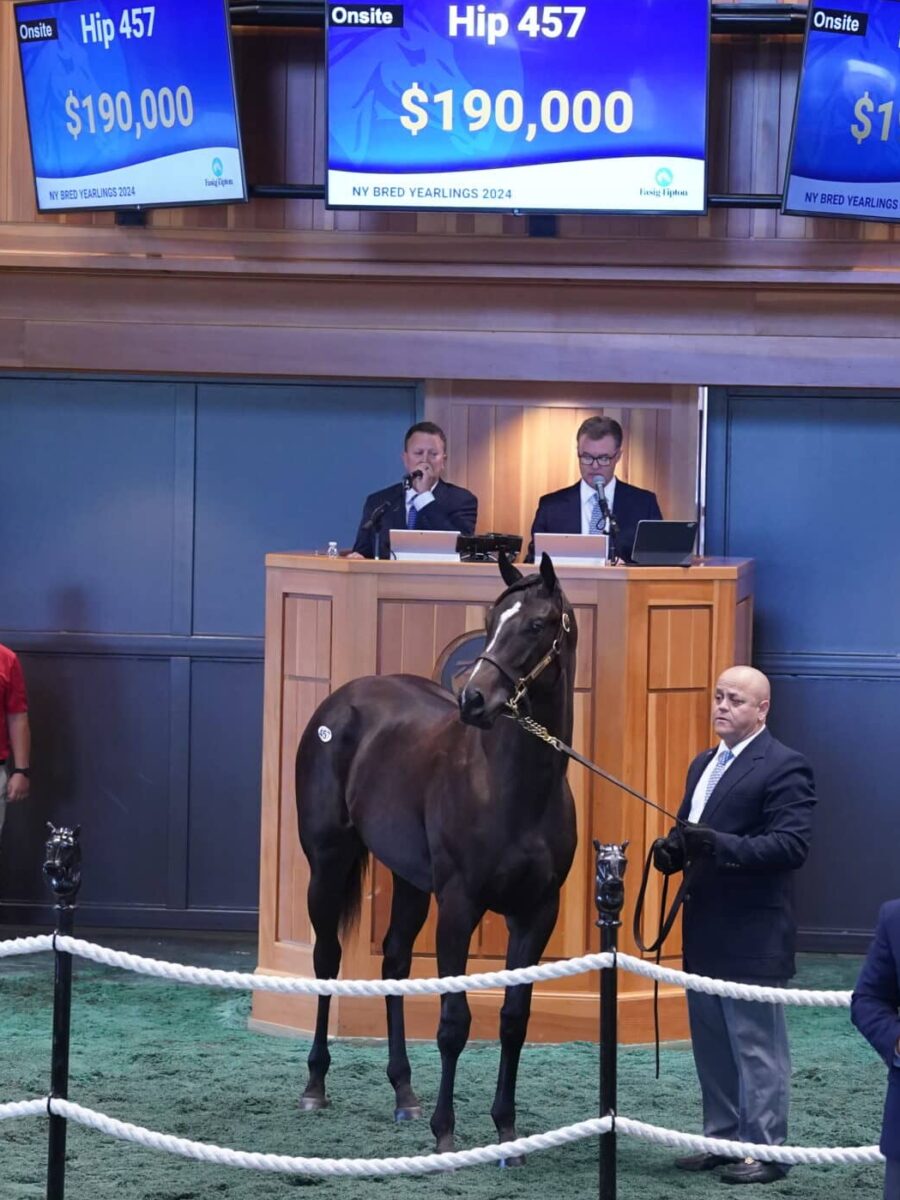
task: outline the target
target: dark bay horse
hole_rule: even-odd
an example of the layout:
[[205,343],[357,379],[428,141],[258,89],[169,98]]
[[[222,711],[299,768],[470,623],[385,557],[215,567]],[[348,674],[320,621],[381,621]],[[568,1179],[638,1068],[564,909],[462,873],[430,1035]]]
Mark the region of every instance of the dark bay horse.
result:
[[[575,616],[559,585],[550,558],[544,554],[539,572],[526,577],[504,560],[500,569],[507,587],[489,612],[486,647],[475,663],[457,700],[431,681],[408,675],[363,677],[340,688],[320,705],[302,736],[297,755],[296,782],[300,840],[311,869],[307,906],[315,933],[314,964],[317,978],[336,978],[342,957],[339,935],[359,913],[364,873],[370,851],[393,872],[393,897],[389,927],[383,943],[383,978],[405,978],[409,975],[414,941],[426,919],[431,892],[437,899],[437,965],[440,976],[465,973],[471,935],[487,910],[504,915],[509,933],[506,964],[511,969],[538,963],[558,915],[560,889],[570,869],[576,842],[575,810],[565,774],[567,759],[508,719],[497,720],[514,694],[556,736],[571,742],[576,641]],[[501,1142],[515,1139],[515,1093],[518,1064],[530,1014],[531,986],[507,988],[500,1016],[501,1059],[492,1115]],[[440,1152],[454,1149],[454,1085],[457,1061],[470,1033],[470,1010],[465,993],[443,994],[437,1040],[441,1056],[441,1082],[431,1125]],[[421,1115],[406,1051],[402,996],[386,998],[389,1057],[387,1073],[395,1092],[395,1116],[399,1121]],[[319,1109],[326,1105],[328,997],[320,997],[302,1109]]]

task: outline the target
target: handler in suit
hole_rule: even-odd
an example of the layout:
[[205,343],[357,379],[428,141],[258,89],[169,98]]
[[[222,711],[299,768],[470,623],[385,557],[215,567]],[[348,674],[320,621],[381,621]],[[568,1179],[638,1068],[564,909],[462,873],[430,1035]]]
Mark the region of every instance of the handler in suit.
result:
[[888,1085],[880,1144],[880,1148],[886,1159],[884,1200],[900,1200],[900,1015],[900,898],[884,904],[880,912],[874,938],[852,996],[851,1015],[854,1024],[886,1062],[889,1068]]
[[390,558],[389,529],[412,528],[432,530],[456,530],[465,535],[474,535],[477,518],[477,497],[466,489],[444,481],[442,477],[446,465],[447,437],[438,425],[425,421],[412,426],[405,435],[402,459],[405,472],[404,480],[370,495],[365,500],[362,517],[350,557],[375,558],[376,534],[380,527],[380,558]]
[[603,493],[618,527],[616,549],[620,558],[628,561],[631,555],[637,524],[642,519],[662,519],[655,493],[625,483],[615,477],[615,467],[622,454],[623,429],[613,418],[595,416],[584,421],[578,430],[576,442],[581,479],[578,483],[541,497],[533,521],[527,561],[534,561],[534,536],[537,532],[586,534],[607,532],[605,516],[601,513],[597,487],[602,485]]
[[[815,795],[812,768],[803,756],[780,743],[764,728],[771,701],[767,677],[747,666],[727,669],[716,682],[712,715],[719,746],[696,757],[689,769],[677,827],[653,845],[654,864],[667,875],[684,869],[683,954],[685,971],[732,981],[783,987],[794,973],[795,922],[792,901],[792,878],[807,857]],[[702,1094],[704,1135],[761,1144],[783,1144],[786,1139],[791,1068],[783,1006],[756,1001],[731,999],[687,991],[693,1052]],[[699,1154],[676,1160],[678,1168],[697,1171],[723,1167],[720,1178],[729,1183],[768,1183],[784,1176],[785,1167],[751,1159],[737,1162],[715,1154]]]

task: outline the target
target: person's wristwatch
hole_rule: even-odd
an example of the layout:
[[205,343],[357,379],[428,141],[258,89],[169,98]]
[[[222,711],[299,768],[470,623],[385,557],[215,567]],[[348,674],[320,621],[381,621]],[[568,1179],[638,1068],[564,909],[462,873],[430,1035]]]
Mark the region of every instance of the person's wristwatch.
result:
[[9,772],[10,775],[16,774],[20,774],[30,779],[31,771],[30,767],[14,767]]

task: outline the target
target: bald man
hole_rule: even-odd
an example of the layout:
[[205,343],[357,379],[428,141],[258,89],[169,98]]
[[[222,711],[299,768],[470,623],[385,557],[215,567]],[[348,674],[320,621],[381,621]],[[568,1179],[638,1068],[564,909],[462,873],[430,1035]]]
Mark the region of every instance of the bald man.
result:
[[[716,682],[711,723],[720,740],[718,746],[699,755],[690,765],[676,829],[654,845],[654,863],[665,875],[684,870],[683,951],[685,971],[733,981],[784,987],[794,974],[795,922],[792,897],[793,873],[804,864],[808,850],[815,797],[813,774],[807,759],[776,740],[765,727],[770,705],[769,680],[760,672],[744,665],[726,670]],[[693,1052],[702,1095],[704,1135],[761,1144],[782,1144],[786,1141],[791,1066],[782,1005],[736,1000],[687,991]],[[710,1153],[675,1160],[682,1170],[699,1171],[721,1168],[721,1180],[734,1184],[771,1182],[784,1177],[784,1167],[751,1159],[735,1161]]]

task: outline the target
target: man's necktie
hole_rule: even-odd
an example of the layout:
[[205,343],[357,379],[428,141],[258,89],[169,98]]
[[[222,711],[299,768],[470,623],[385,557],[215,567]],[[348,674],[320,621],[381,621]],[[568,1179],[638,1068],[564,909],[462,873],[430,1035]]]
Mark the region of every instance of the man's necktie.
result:
[[705,795],[704,805],[708,802],[729,763],[735,757],[730,749],[724,748],[719,754],[711,774],[708,780]]
[[407,529],[414,529],[416,526],[418,511],[413,503],[411,503],[407,511]]
[[600,509],[599,499],[595,491],[593,498],[593,506],[591,514],[589,530],[591,534],[599,534],[605,532],[605,521]]

